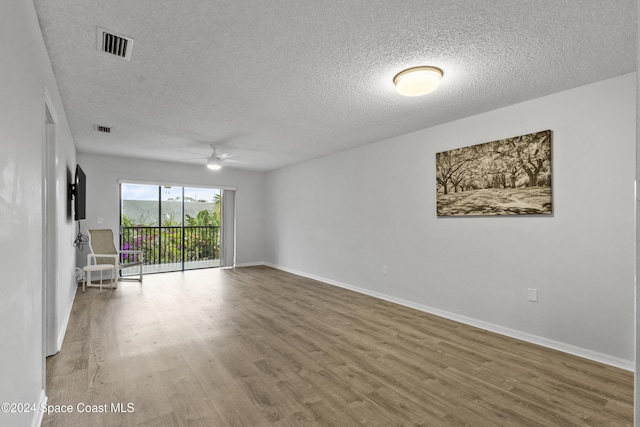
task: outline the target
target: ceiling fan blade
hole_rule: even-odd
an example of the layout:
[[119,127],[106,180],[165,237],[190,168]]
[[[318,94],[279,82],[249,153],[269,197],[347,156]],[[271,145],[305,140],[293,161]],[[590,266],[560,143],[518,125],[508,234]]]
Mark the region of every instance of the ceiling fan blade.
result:
[[200,153],[193,151],[186,150],[182,149],[179,149],[178,151],[189,154],[195,156],[201,156],[197,158],[204,158],[208,157],[208,155],[204,155]]

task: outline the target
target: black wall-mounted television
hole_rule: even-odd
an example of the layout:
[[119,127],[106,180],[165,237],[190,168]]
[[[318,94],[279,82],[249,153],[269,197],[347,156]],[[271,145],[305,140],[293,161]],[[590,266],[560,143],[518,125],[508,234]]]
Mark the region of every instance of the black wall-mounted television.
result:
[[71,185],[71,189],[70,193],[73,198],[74,202],[74,219],[77,221],[86,219],[86,176],[84,172],[81,167],[77,165],[75,173],[74,183]]

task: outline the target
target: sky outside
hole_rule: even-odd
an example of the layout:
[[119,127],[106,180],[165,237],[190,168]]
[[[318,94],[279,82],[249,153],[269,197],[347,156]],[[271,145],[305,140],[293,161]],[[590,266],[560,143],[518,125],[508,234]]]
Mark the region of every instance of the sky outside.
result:
[[[123,200],[158,200],[158,185],[152,185],[130,184],[122,183],[122,196]],[[185,198],[192,198],[196,200],[214,201],[216,195],[221,193],[219,189],[205,188],[191,188],[185,187]],[[177,186],[173,187],[166,187],[162,186],[162,199],[165,200],[171,199],[178,200],[182,199],[182,187]]]

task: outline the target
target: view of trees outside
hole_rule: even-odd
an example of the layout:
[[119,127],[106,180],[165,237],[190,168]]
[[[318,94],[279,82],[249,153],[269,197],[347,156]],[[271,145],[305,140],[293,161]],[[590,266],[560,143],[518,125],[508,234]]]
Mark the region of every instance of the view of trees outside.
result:
[[167,186],[122,184],[122,244],[122,249],[143,250],[145,264],[166,264],[219,259],[220,243],[221,199],[220,189],[171,187]]
[[552,210],[551,183],[551,130],[539,132],[448,151],[436,153],[437,216],[470,215],[506,215],[529,214],[550,214]]

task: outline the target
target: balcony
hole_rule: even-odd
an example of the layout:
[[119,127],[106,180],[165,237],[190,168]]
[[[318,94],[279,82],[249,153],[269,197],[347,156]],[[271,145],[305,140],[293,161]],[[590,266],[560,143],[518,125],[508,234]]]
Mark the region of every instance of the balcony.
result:
[[[122,250],[142,250],[144,259],[143,273],[148,273],[185,270],[190,269],[220,267],[220,226],[166,226],[158,227],[136,226],[131,227],[122,226],[121,246]],[[123,255],[122,262],[126,264],[127,255]],[[123,275],[127,275],[128,271],[124,268]]]

